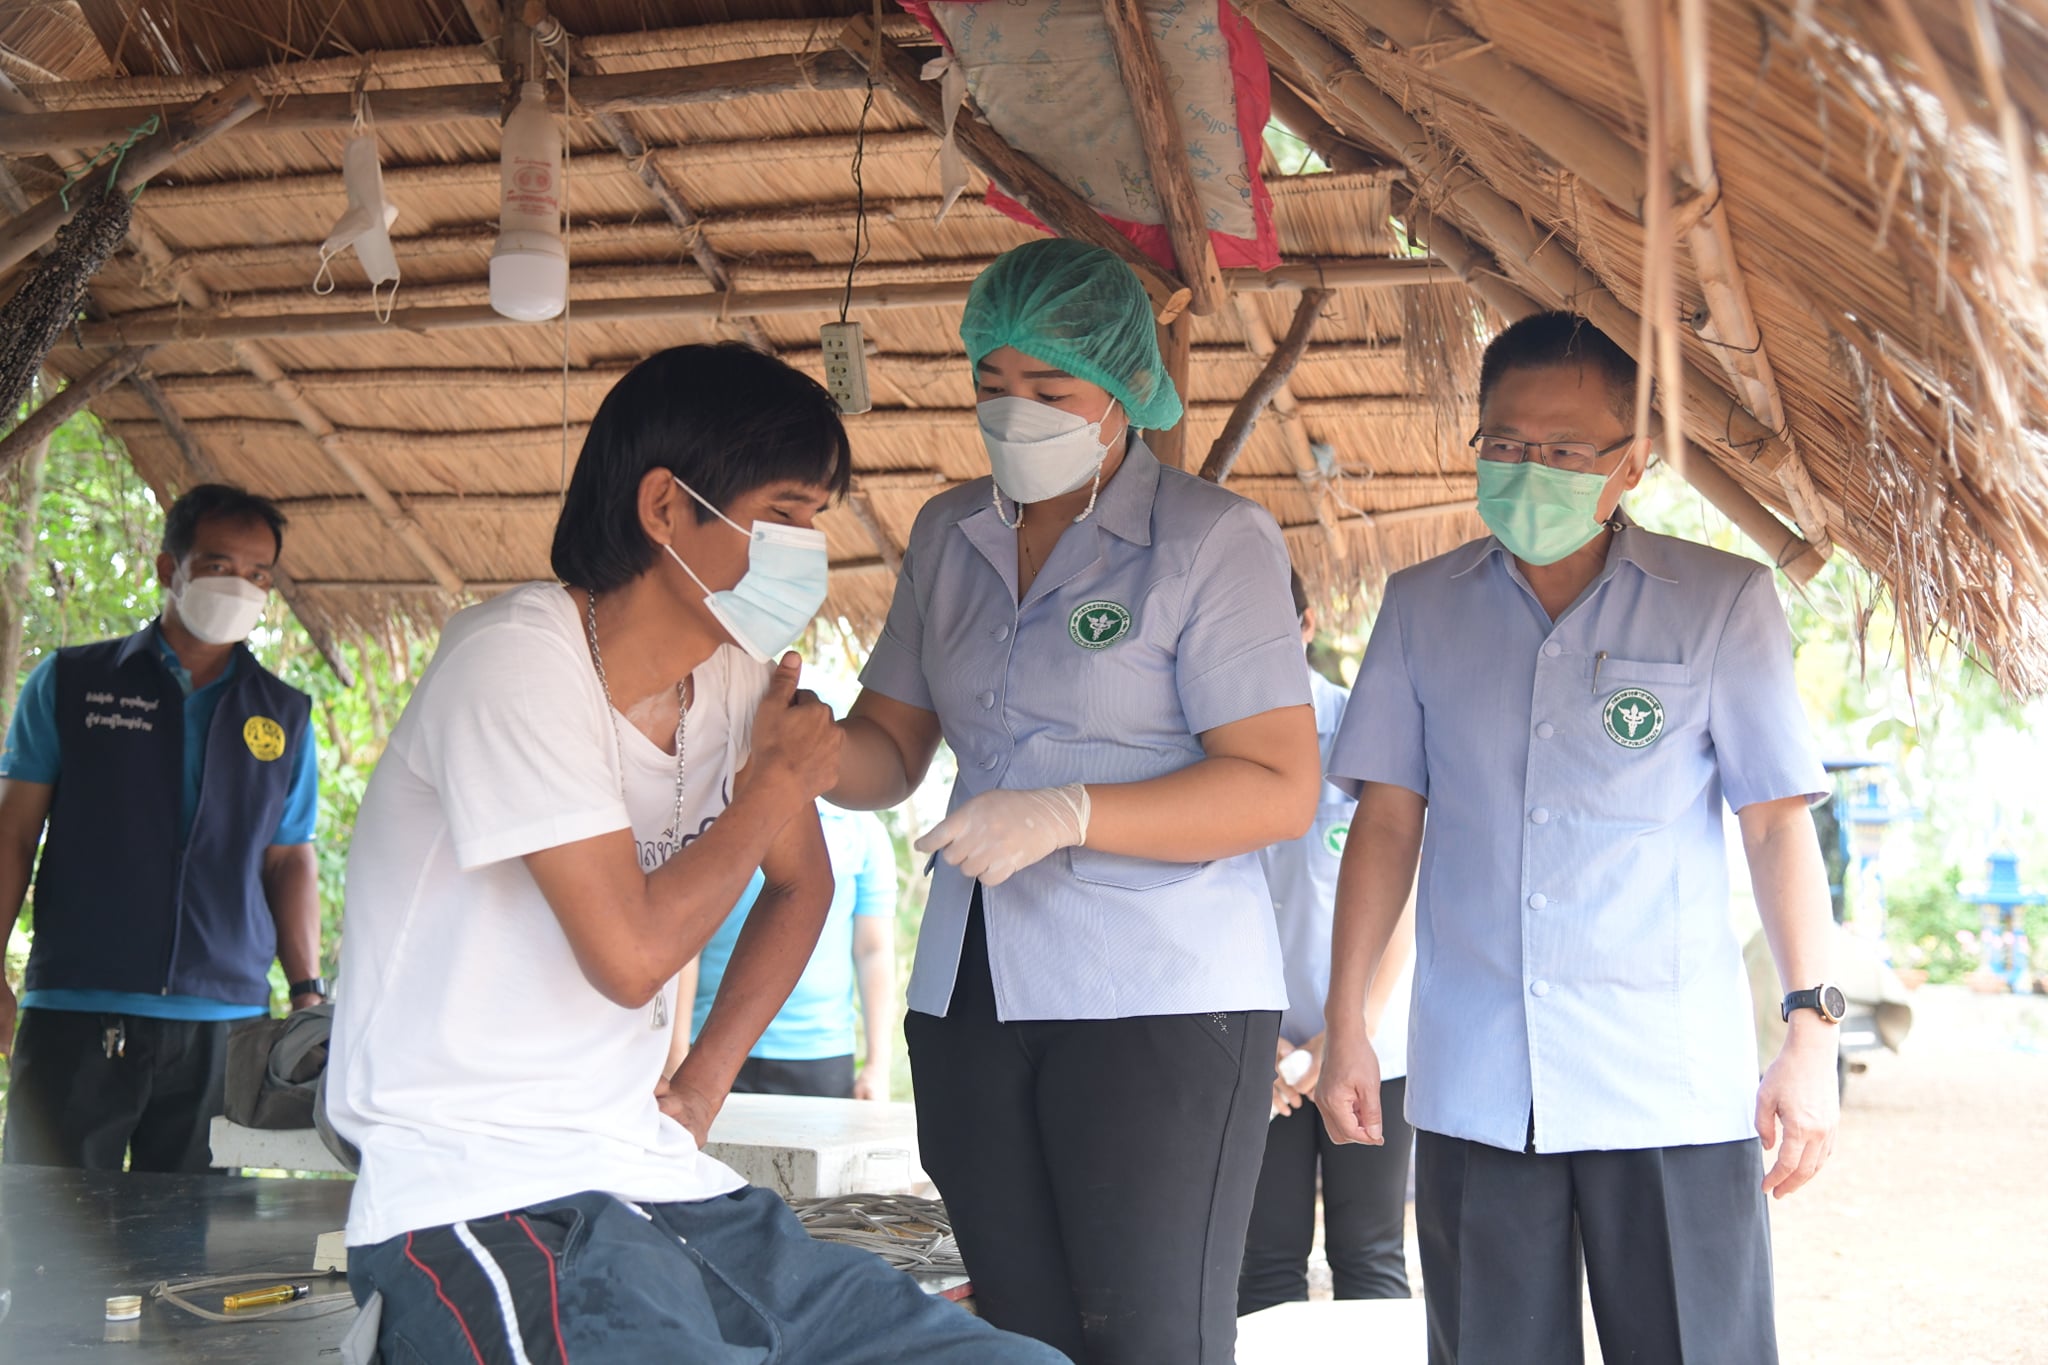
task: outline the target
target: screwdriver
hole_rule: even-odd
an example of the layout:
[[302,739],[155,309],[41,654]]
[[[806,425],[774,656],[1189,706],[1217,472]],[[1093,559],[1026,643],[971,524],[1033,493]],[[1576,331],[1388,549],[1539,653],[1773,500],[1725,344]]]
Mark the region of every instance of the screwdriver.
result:
[[289,1303],[308,1297],[310,1293],[310,1284],[284,1284],[224,1297],[224,1307],[225,1311],[235,1311]]

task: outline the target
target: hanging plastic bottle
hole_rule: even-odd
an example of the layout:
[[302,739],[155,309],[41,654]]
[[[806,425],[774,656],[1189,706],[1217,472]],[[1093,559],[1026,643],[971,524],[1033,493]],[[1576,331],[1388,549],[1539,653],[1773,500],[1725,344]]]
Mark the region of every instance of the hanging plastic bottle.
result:
[[525,82],[501,133],[501,228],[491,257],[489,275],[491,305],[499,314],[521,321],[543,321],[559,315],[567,303],[568,263],[561,225],[563,182],[561,134],[547,108],[544,86],[539,82]]

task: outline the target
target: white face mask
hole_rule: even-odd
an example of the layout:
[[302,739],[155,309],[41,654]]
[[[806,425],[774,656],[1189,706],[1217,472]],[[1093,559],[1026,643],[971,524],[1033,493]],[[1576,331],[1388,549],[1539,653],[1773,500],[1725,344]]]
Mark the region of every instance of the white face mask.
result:
[[1010,499],[1021,504],[1040,502],[1076,490],[1098,474],[1109,452],[1102,440],[1102,428],[1117,405],[1113,399],[1103,418],[1093,422],[1038,401],[1008,395],[979,403],[977,410],[978,424],[989,455],[995,485]]
[[268,592],[242,577],[225,575],[190,579],[181,565],[174,577],[168,593],[180,623],[200,641],[214,645],[230,645],[244,641],[260,620],[267,604]]

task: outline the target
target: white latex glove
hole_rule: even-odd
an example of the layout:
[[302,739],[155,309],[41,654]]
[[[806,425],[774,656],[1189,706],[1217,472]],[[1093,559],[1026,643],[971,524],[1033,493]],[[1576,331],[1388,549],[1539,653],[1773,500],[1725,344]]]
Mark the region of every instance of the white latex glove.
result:
[[914,843],[920,853],[941,853],[947,861],[986,886],[998,885],[1018,871],[1063,848],[1084,843],[1091,806],[1085,786],[1077,783],[1057,788],[1016,791],[997,789],[972,797]]

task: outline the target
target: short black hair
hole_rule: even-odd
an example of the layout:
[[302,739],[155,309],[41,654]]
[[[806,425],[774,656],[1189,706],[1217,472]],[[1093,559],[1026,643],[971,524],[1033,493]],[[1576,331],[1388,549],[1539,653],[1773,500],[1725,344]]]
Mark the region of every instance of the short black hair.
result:
[[[721,511],[738,497],[770,483],[792,480],[824,486],[836,497],[846,494],[852,477],[851,448],[836,404],[820,383],[773,357],[736,342],[669,348],[638,363],[610,389],[589,428],[555,528],[551,553],[552,570],[563,583],[600,592],[620,587],[646,572],[660,550],[639,525],[638,490],[646,474],[655,467],[669,470]],[[699,523],[713,515],[698,505]]]
[[207,482],[191,488],[175,501],[166,515],[161,545],[162,551],[181,562],[194,546],[199,526],[206,521],[261,521],[273,534],[277,554],[281,556],[283,531],[289,521],[274,502],[238,486]]
[[1290,569],[1290,588],[1298,621],[1306,617],[1310,604],[1304,583],[1297,570]]
[[1500,332],[1484,350],[1479,383],[1479,405],[1482,412],[1500,379],[1510,370],[1582,367],[1596,372],[1608,386],[1611,410],[1625,421],[1633,419],[1638,370],[1636,361],[1614,341],[1582,315],[1560,310],[1537,313],[1519,320]]

